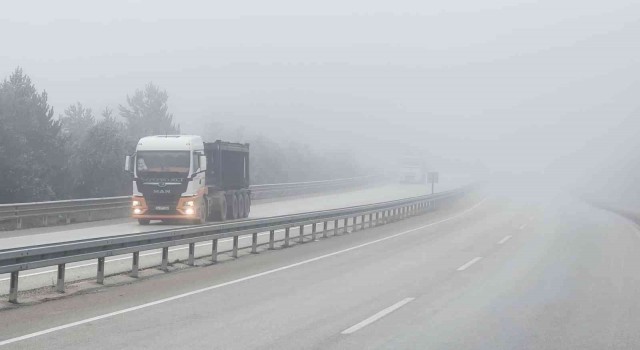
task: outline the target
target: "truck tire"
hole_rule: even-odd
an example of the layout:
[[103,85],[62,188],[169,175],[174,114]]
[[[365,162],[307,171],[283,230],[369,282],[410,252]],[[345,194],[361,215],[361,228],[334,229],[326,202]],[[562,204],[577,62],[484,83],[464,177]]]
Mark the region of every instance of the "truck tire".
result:
[[211,211],[213,220],[218,221],[225,221],[227,218],[227,202],[225,196],[222,196],[217,198],[212,198],[211,205],[212,203]]
[[238,218],[245,218],[245,199],[243,194],[242,193],[238,193],[237,197],[238,199]]
[[200,209],[198,213],[198,218],[194,220],[194,224],[203,224],[207,222],[208,214],[208,209],[207,200],[205,199],[200,207]]
[[244,193],[244,202],[245,206],[244,215],[245,218],[249,217],[251,204],[251,198],[249,193]]
[[228,198],[230,199],[227,202],[227,219],[234,220],[238,218],[238,202],[237,198],[235,194],[231,194]]
[[150,223],[150,219],[138,219],[138,223],[141,225],[149,225]]

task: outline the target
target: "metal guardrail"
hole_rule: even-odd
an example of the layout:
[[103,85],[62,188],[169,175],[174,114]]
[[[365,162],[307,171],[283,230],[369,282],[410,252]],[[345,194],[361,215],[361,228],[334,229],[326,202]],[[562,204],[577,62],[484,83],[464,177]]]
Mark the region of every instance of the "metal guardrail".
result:
[[[42,217],[42,225],[47,227],[49,218],[53,216],[60,216],[66,224],[71,223],[72,216],[81,213],[88,213],[88,221],[93,221],[91,216],[95,211],[103,212],[109,210],[122,210],[123,214],[119,216],[124,217],[131,214],[127,211],[131,206],[131,196],[69,200],[43,202],[8,204],[0,204],[0,221],[16,220],[15,229],[23,229],[23,218]],[[253,199],[273,198],[322,190],[329,190],[365,184],[378,178],[377,176],[367,176],[365,177],[358,177],[319,181],[274,184],[254,185],[250,187]]]
[[[331,232],[337,236],[341,227],[344,232],[349,228],[349,219],[353,229],[372,227],[420,214],[434,209],[444,202],[454,200],[472,189],[472,185],[461,189],[435,194],[385,202],[337,209],[225,223],[209,224],[141,233],[80,240],[0,250],[0,274],[11,273],[9,301],[17,304],[18,296],[18,280],[20,271],[58,265],[57,291],[64,292],[65,285],[65,264],[94,259],[98,259],[97,270],[97,283],[104,283],[104,265],[106,257],[133,253],[133,259],[131,277],[138,277],[139,259],[139,252],[156,249],[162,249],[161,269],[167,271],[169,246],[189,245],[188,265],[193,265],[195,257],[195,242],[212,241],[212,261],[216,263],[218,252],[218,240],[233,237],[232,257],[237,258],[239,236],[252,235],[252,253],[257,253],[257,237],[260,232],[269,232],[269,249],[274,249],[276,230],[284,229],[285,233],[283,247],[290,246],[290,228],[299,227],[299,242],[303,243],[305,226],[311,225],[312,241],[321,232],[325,238]],[[322,232],[317,231],[318,224],[322,224]]]

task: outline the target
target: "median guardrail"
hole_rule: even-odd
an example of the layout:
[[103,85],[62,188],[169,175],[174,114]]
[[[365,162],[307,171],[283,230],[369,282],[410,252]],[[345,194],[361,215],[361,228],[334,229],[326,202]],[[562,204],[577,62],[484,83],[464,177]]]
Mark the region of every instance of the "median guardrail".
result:
[[[373,204],[356,206],[344,208],[233,222],[208,224],[141,233],[80,240],[0,250],[0,274],[10,273],[10,282],[9,301],[14,303],[18,302],[18,280],[20,271],[52,266],[58,266],[56,290],[64,293],[65,283],[65,265],[69,263],[97,259],[97,283],[104,283],[104,258],[124,254],[133,254],[131,276],[138,277],[140,251],[162,249],[161,269],[167,271],[169,247],[188,244],[188,264],[193,266],[195,257],[195,246],[197,242],[212,241],[211,260],[216,263],[218,254],[218,240],[231,237],[233,241],[232,257],[237,258],[239,236],[252,235],[251,252],[257,253],[257,238],[259,233],[269,232],[269,249],[274,249],[275,241],[275,231],[281,229],[285,231],[283,246],[287,248],[290,244],[290,228],[299,227],[298,243],[304,243],[305,227],[311,226],[310,236],[314,241],[318,233],[326,237],[331,233],[335,235],[347,231],[350,227],[354,230],[369,228],[423,213],[462,196],[473,189],[472,185],[457,190]],[[316,230],[320,224],[322,231]]]
[[[74,221],[93,221],[130,216],[131,196],[121,196],[119,197],[99,198],[68,200],[28,203],[0,204],[0,222],[12,221],[12,225],[4,228],[4,230],[21,229],[25,226],[23,221],[28,218],[39,218],[37,225],[31,222],[31,226],[47,226],[51,224],[68,224]],[[253,199],[276,198],[318,191],[324,191],[368,184],[380,177],[374,176],[348,178],[318,181],[272,184],[254,185],[250,187]]]

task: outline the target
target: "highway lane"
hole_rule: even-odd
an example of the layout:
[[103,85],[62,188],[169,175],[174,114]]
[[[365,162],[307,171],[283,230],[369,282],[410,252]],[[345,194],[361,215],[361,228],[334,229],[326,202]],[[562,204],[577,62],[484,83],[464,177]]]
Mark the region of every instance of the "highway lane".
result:
[[[84,348],[166,348],[170,347],[257,348],[348,348],[521,349],[630,349],[640,347],[640,304],[637,298],[640,286],[638,273],[640,234],[636,226],[622,218],[560,195],[532,202],[521,202],[493,196],[484,202],[464,203],[466,212],[441,211],[384,226],[292,248],[250,256],[231,262],[169,274],[121,287],[105,288],[99,292],[0,312],[0,339],[26,338],[7,344],[7,348]],[[44,330],[51,332],[39,335],[32,333]]]
[[[428,191],[426,186],[402,184],[390,184],[380,186],[320,194],[314,194],[309,196],[275,200],[257,200],[252,206],[250,218],[267,217],[350,206],[366,204],[404,198],[424,194]],[[117,219],[61,226],[47,227],[14,231],[0,232],[0,248],[4,249],[30,245],[50,243],[77,239],[101,237],[113,235],[145,232],[185,226],[167,225],[158,222],[147,226],[141,226],[135,221],[128,219]],[[453,183],[450,188],[455,188]]]
[[[319,210],[330,209],[409,197],[427,193],[426,186],[402,184],[389,184],[386,185],[337,193],[331,193],[303,198],[293,198],[274,201],[259,201],[253,206],[251,218],[272,216]],[[74,239],[99,237],[121,233],[123,234],[178,227],[170,225],[159,225],[141,226],[128,220],[120,220],[118,224],[104,224],[104,222],[86,223],[78,225],[15,231],[9,235],[21,234],[17,236],[0,239],[0,247],[4,248]],[[24,291],[54,285],[56,280],[56,268],[50,267],[26,271],[20,274],[20,289]],[[72,281],[94,278],[96,271],[96,260],[67,264],[66,281]],[[131,264],[131,255],[106,258],[106,275],[129,271]],[[157,266],[160,260],[160,249],[141,253],[140,267],[144,268]],[[188,255],[187,246],[170,248],[170,261],[186,259]],[[211,245],[208,241],[196,245],[196,256],[210,255]],[[0,275],[0,296],[9,292],[9,274]],[[219,252],[232,249],[231,238],[220,241]],[[461,182],[457,179],[446,183],[442,190],[447,190]],[[259,237],[259,243],[268,242],[268,235],[262,233]],[[241,246],[250,244],[250,237],[243,237],[240,241]],[[284,239],[284,231],[277,231],[275,239]],[[291,229],[292,237],[298,235],[298,229]],[[306,227],[308,233],[311,227]]]
[[[431,233],[408,237],[419,232],[411,231],[402,240],[406,240],[403,246],[417,238],[453,240],[454,244],[463,244],[465,237],[477,235],[476,231],[464,229],[467,220],[464,216],[449,218],[443,216],[455,214],[443,210],[429,215],[429,220],[415,218],[398,223],[339,237],[276,252],[271,252],[241,259],[229,264],[221,264],[211,267],[189,270],[170,276],[179,280],[154,279],[140,283],[106,290],[91,297],[100,297],[118,289],[117,295],[106,298],[112,301],[119,300],[131,306],[141,302],[173,295],[213,283],[234,280],[245,275],[281,267],[283,263],[334,253],[338,249],[381,239],[386,239],[389,235],[423,226]],[[225,323],[224,318],[235,319],[234,315],[222,316],[227,309],[226,304],[238,306],[246,302],[241,300],[227,299],[232,294],[250,297],[253,303],[262,301],[250,315],[238,314],[243,320],[251,319],[251,315],[259,315],[264,308],[285,311],[297,308],[295,299],[308,299],[300,305],[314,305],[318,308],[337,311],[332,307],[328,309],[326,301],[318,303],[312,302],[318,297],[334,299],[333,291],[340,294],[335,301],[356,302],[370,287],[372,274],[379,277],[379,268],[384,265],[388,269],[401,271],[403,266],[390,265],[388,259],[396,259],[398,251],[380,242],[373,252],[368,252],[369,246],[362,247],[362,251],[347,252],[343,255],[329,256],[320,263],[313,261],[301,268],[292,268],[286,273],[273,273],[275,280],[264,277],[270,287],[264,290],[264,286],[251,286],[245,291],[238,290],[239,283],[219,290],[225,295],[205,297],[217,304],[216,309],[208,311],[220,316],[221,326]],[[92,307],[87,309],[76,305],[62,305],[71,302],[77,302],[89,296],[82,295],[77,297],[15,310],[7,311],[3,314],[1,326],[3,339],[9,332],[18,330],[24,332],[42,326],[34,323],[25,324],[21,327],[16,327],[21,311],[29,313],[35,312],[36,308],[54,306],[63,308],[56,311],[39,310],[48,314],[77,318],[97,312],[111,310],[123,305],[111,305],[97,299],[91,302]],[[350,287],[348,281],[355,277],[353,269],[363,266],[359,263],[350,267],[348,262],[362,254],[369,258],[362,262],[366,268],[361,278],[365,283]],[[511,216],[492,218],[477,218],[489,227],[511,225]],[[418,254],[422,257],[410,265],[415,267],[422,265],[421,260],[430,259],[431,253],[444,258],[448,253],[435,249],[431,251],[423,251]],[[437,229],[445,229],[454,224],[460,226],[459,234],[454,237],[442,233]],[[145,290],[153,291],[150,296],[138,291],[122,294],[122,289],[145,285]],[[403,276],[392,273],[388,273],[381,276],[395,276],[396,282],[386,285],[395,289]],[[59,311],[69,306],[75,311],[73,315]],[[208,277],[196,277],[192,272],[207,272]],[[254,279],[249,283],[264,283],[261,276]],[[163,281],[174,287],[167,288],[156,284]],[[264,334],[256,336],[255,341],[263,338]],[[414,250],[418,247],[409,243],[410,249]],[[247,312],[252,308],[240,307]],[[178,322],[193,323],[185,319]],[[288,332],[288,327],[284,327],[280,330]],[[301,307],[298,312],[303,311],[307,307]],[[183,278],[195,279],[189,282]],[[237,328],[234,332],[244,332]],[[483,208],[479,205],[474,211]],[[350,290],[356,286],[358,291]],[[222,306],[225,310],[216,310]],[[127,298],[118,297],[126,294]],[[276,298],[269,302],[271,296]],[[130,296],[138,300],[130,300]]]
[[[254,200],[251,210],[250,218],[257,218],[338,208],[392,200],[431,193],[427,185],[390,183],[369,187],[348,189],[286,198],[277,198],[261,200]],[[69,225],[45,227],[11,231],[0,231],[0,249],[85,238],[99,237],[120,234],[137,233],[184,226],[169,225],[157,222],[147,226],[141,226],[135,221],[128,218],[88,222]],[[455,189],[471,183],[471,179],[467,176],[457,175],[441,176],[441,183],[437,185],[436,192],[440,192]]]

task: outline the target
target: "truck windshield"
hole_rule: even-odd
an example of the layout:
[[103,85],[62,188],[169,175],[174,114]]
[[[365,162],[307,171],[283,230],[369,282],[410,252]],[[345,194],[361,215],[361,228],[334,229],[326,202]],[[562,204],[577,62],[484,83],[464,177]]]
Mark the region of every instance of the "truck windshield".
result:
[[136,171],[138,176],[142,178],[157,177],[159,175],[186,178],[188,175],[190,168],[190,155],[189,151],[143,151],[141,152],[137,152],[136,163]]

